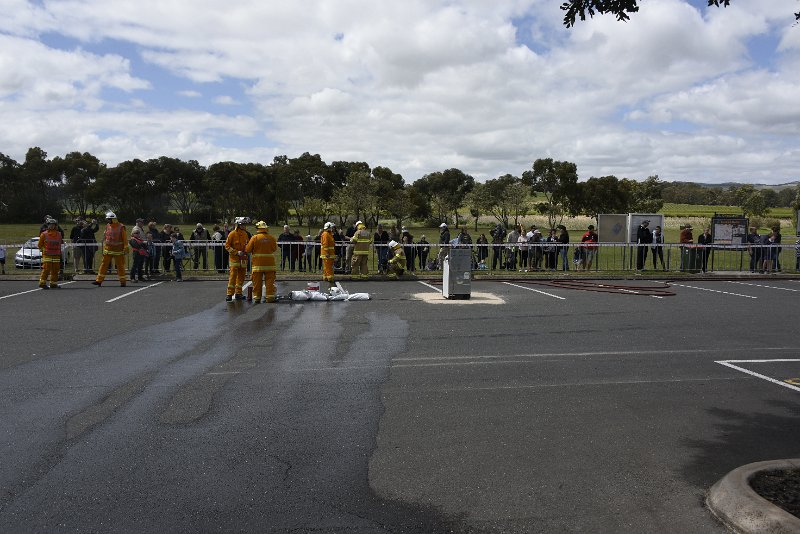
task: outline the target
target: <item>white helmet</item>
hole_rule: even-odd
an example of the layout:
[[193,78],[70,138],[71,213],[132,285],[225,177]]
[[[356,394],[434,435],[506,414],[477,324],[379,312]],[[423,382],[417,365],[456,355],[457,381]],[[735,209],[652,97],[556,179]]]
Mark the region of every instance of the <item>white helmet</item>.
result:
[[335,226],[334,223],[333,223],[329,221],[325,223],[323,228],[325,229],[329,229]]
[[442,228],[446,228],[449,226],[445,223],[441,223],[439,227]]
[[396,241],[392,240],[390,240],[388,244],[389,247],[392,248],[393,248],[399,245]]
[[356,220],[355,226],[357,227],[362,224],[363,224],[363,221],[359,220],[357,222]]
[[113,219],[117,218],[117,217],[113,211],[108,211],[105,215],[106,219]]
[[246,217],[236,217],[234,220],[234,224],[238,225],[247,224],[248,220],[248,218]]

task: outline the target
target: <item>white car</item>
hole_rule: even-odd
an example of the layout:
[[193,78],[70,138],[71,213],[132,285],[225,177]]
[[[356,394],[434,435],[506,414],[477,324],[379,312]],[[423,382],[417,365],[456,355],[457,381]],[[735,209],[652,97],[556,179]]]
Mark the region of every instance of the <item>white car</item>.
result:
[[[41,268],[42,262],[42,254],[38,247],[39,237],[33,237],[26,241],[15,255],[15,267],[19,269],[26,269]],[[68,258],[68,251],[66,245],[62,244],[62,267],[67,264]]]

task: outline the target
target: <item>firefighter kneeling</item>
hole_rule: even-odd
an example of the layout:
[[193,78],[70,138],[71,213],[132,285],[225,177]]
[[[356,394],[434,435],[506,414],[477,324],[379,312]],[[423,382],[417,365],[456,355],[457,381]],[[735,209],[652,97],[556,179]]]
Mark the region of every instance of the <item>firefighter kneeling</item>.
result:
[[276,274],[276,267],[275,254],[277,250],[277,243],[274,237],[268,233],[269,228],[266,222],[260,221],[256,223],[257,234],[250,239],[246,246],[246,252],[251,254],[252,260],[252,273],[251,278],[253,286],[253,305],[261,302],[262,278],[266,289],[264,302],[276,302],[276,288],[275,284]]
[[402,245],[393,240],[388,243],[389,251],[391,257],[388,261],[388,274],[390,278],[397,278],[398,276],[403,274],[406,268],[406,258]]

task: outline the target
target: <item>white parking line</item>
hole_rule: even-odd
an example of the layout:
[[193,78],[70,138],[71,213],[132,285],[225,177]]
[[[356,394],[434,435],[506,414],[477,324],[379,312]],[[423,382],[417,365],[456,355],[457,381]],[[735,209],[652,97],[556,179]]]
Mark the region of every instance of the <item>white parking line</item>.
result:
[[800,391],[800,387],[769,377],[735,365],[733,364],[742,363],[761,363],[784,362],[800,362],[798,359],[775,359],[771,360],[734,360],[716,361],[716,363],[729,367],[736,370],[756,377],[778,385],[792,389],[796,391]]
[[795,292],[800,292],[800,290],[796,289],[787,288],[772,286],[757,284],[741,282],[733,281],[729,281],[729,283],[744,285],[758,287],[774,289]]
[[441,289],[436,287],[432,285],[422,281],[417,281],[421,284],[438,292],[441,292]]
[[106,303],[110,303],[126,297],[139,292],[161,284],[164,282],[160,281],[135,290],[131,291],[119,296],[106,301]]
[[558,299],[562,300],[566,300],[566,298],[556,295],[552,294],[542,291],[527,287],[507,282],[501,282],[507,285],[538,293]]
[[685,285],[681,284],[677,284],[673,283],[672,286],[682,287],[700,290],[718,293],[734,296],[744,297],[746,298],[757,299],[758,297],[747,295],[716,290],[711,289]]
[[[42,290],[42,288],[35,288],[37,289],[33,289],[13,294],[7,295],[0,297],[0,300],[29,293]],[[62,286],[74,283],[74,281],[69,281],[71,282],[66,282],[58,285]]]

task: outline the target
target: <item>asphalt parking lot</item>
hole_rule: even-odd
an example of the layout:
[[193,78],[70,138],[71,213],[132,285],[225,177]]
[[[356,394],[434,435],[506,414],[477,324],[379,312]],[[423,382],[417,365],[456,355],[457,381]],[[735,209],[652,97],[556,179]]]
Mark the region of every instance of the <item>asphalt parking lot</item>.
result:
[[[578,286],[524,281],[474,281],[470,301],[444,301],[437,285],[429,282],[340,282],[347,291],[369,292],[371,301],[260,304],[224,303],[225,282],[167,282],[120,287],[110,277],[101,289],[84,282],[65,283],[61,290],[37,291],[35,282],[1,281],[0,432],[0,531],[43,531],[476,532],[725,532],[702,504],[706,490],[728,471],[750,462],[800,456],[800,344],[795,328],[800,302],[800,281],[747,278],[735,281],[606,281]],[[303,288],[305,282],[279,282],[280,293]]]

